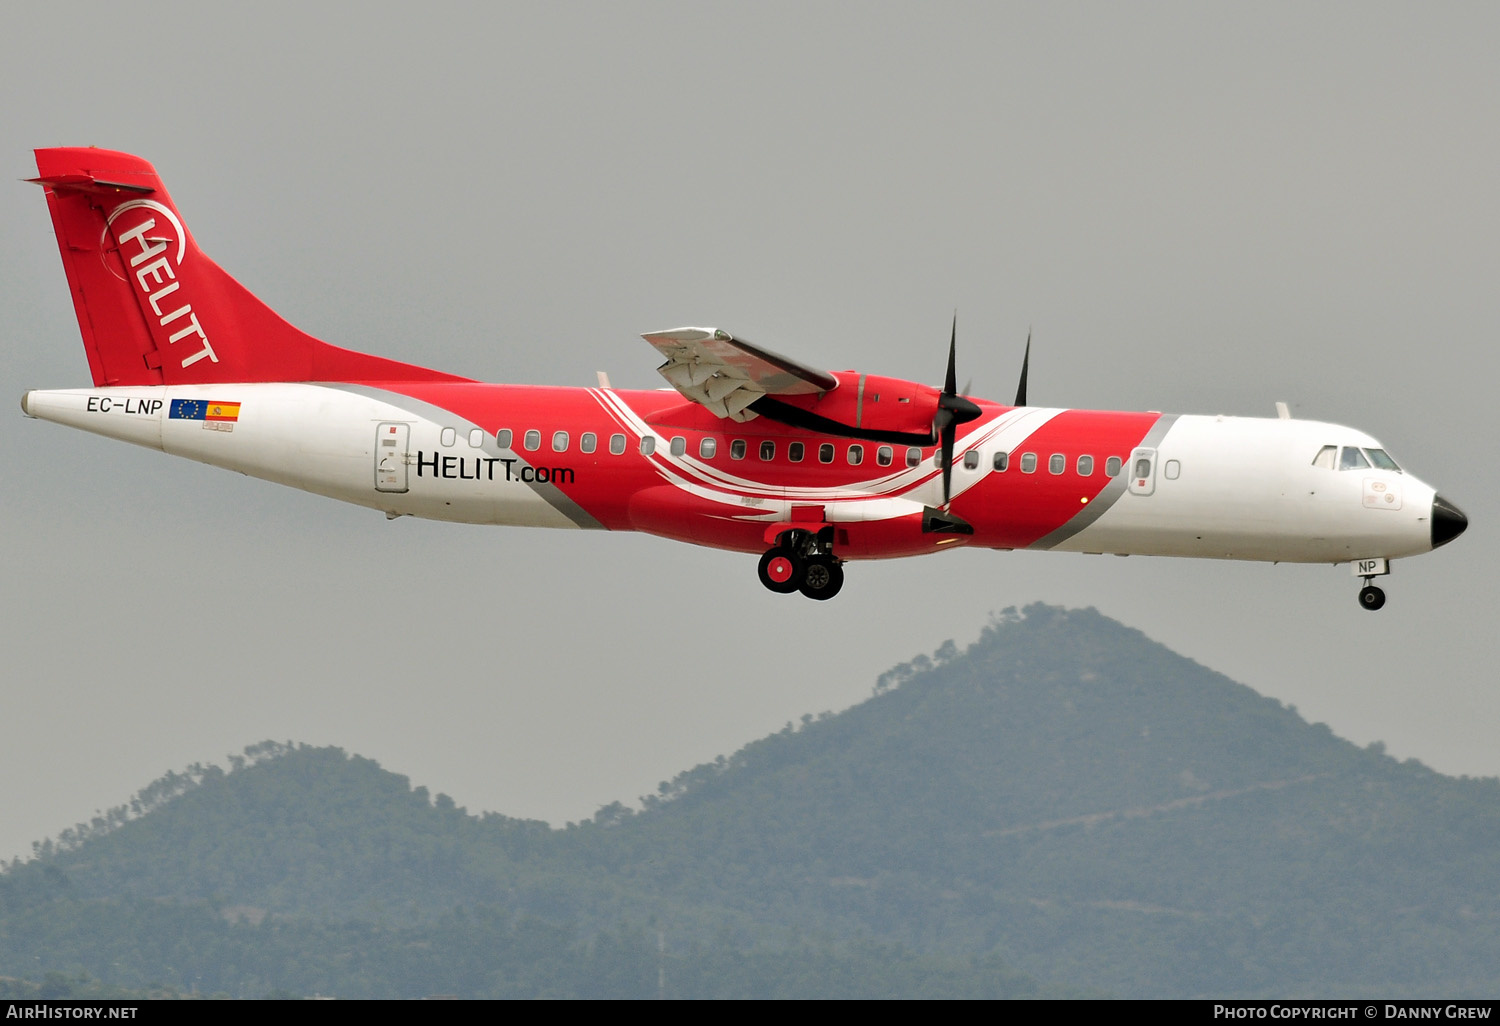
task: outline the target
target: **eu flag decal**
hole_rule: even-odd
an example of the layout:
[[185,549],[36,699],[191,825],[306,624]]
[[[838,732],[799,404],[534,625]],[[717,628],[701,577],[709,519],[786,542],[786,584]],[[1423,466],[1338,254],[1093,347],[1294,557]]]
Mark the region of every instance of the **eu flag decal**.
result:
[[198,400],[172,400],[169,412],[169,419],[204,420],[206,416],[208,404],[204,401]]

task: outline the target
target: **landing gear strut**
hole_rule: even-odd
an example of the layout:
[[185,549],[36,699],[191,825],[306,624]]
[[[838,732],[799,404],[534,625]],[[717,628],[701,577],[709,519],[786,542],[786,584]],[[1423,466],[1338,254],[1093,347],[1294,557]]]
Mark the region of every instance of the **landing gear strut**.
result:
[[777,545],[762,555],[757,572],[761,583],[768,589],[781,595],[797,591],[814,600],[828,600],[839,592],[845,579],[841,563],[834,555],[831,548],[831,528],[815,533],[795,529],[779,535]]

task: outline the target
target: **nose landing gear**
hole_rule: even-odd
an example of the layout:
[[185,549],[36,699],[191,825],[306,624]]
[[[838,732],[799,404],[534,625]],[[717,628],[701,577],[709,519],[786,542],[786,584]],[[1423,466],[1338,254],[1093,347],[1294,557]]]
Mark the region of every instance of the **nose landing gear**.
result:
[[1367,610],[1374,611],[1382,608],[1386,600],[1385,592],[1373,583],[1375,577],[1388,575],[1390,571],[1390,560],[1382,558],[1360,559],[1350,564],[1355,576],[1361,578],[1363,585],[1358,596],[1360,606]]
[[761,583],[772,592],[785,595],[799,590],[806,597],[821,601],[834,597],[841,589],[844,579],[841,561],[834,556],[828,539],[821,536],[827,532],[813,532],[793,529],[778,536],[777,545],[764,553],[759,562],[758,573]]

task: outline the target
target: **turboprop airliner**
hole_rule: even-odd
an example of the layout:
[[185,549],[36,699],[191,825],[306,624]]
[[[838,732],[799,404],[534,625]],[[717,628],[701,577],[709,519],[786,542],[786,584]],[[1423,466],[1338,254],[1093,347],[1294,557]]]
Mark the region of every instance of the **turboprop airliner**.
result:
[[967,397],[955,387],[956,324],[943,386],[806,366],[716,327],[687,327],[646,333],[670,388],[558,387],[485,383],[324,343],[289,325],[201,252],[151,164],[134,155],[94,148],[37,149],[38,184],[44,187],[93,380],[93,388],[27,391],[21,402],[25,414],[378,510],[388,516],[519,526],[636,531],[759,556],[758,579],[769,591],[825,600],[840,592],[846,563],[970,547],[1351,565],[1364,609],[1380,609],[1391,560],[1436,549],[1465,531],[1465,514],[1399,465],[1375,438],[1347,427],[1281,416],[1265,419],[1063,409],[1026,404],[1027,347],[1017,399],[1008,404]]

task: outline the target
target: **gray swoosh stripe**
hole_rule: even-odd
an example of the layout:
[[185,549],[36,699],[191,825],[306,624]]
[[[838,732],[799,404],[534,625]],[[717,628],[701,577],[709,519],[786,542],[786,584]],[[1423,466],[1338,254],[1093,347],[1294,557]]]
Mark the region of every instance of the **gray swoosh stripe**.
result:
[[[396,392],[370,386],[340,383],[319,383],[319,386],[365,396],[385,402],[440,424],[455,426],[464,425],[463,431],[471,430],[480,426],[460,417],[452,411]],[[527,482],[527,486],[552,507],[583,529],[605,529],[600,522],[555,486],[548,483]],[[486,440],[480,450],[493,456],[517,459],[518,465],[533,466],[514,450],[498,448],[493,435],[485,433]]]
[[[1028,548],[1033,549],[1050,549],[1076,535],[1099,519],[1127,490],[1128,477],[1123,473],[1110,481],[1096,498],[1065,524],[1034,542]],[[1179,415],[1175,414],[1163,414],[1135,448],[1157,448]]]

